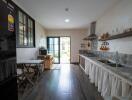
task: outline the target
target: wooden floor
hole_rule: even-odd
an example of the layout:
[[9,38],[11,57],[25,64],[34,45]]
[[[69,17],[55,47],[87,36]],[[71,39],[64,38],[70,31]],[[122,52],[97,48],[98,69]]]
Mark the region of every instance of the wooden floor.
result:
[[97,92],[97,88],[89,82],[88,76],[85,75],[83,71],[82,71],[78,65],[62,64],[58,66],[62,67],[61,68],[60,70],[58,69],[46,71],[44,73],[41,80],[40,81],[30,94],[28,94],[28,96],[23,99],[25,100],[103,100],[99,93]]

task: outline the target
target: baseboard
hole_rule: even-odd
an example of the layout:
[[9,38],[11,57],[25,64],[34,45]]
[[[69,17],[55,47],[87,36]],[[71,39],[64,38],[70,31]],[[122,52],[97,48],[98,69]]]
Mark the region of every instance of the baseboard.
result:
[[72,62],[69,64],[74,64],[79,65],[79,62]]

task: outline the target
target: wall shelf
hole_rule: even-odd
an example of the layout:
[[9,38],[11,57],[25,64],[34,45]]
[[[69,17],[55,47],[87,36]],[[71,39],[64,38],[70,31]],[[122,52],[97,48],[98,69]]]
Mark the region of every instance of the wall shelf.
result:
[[128,32],[126,32],[115,35],[113,35],[106,39],[99,39],[99,41],[104,41],[117,39],[128,37],[132,36],[132,31]]

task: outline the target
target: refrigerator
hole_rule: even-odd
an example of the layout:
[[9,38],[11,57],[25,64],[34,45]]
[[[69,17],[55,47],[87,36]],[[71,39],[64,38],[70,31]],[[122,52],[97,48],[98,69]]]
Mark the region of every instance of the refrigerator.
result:
[[0,0],[0,100],[17,100],[17,85],[16,68],[16,43],[15,26],[15,8],[13,4],[10,0]]

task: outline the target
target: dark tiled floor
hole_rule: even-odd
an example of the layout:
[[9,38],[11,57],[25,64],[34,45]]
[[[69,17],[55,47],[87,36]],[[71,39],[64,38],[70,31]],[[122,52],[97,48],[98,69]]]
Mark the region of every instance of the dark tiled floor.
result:
[[87,76],[84,73],[79,67],[78,65],[62,64],[61,65],[60,64],[61,68],[60,70],[53,70],[45,71],[43,77],[42,75],[42,79],[40,81],[31,93],[22,100],[103,100],[99,93],[97,92],[97,88],[95,88],[95,86],[91,84],[90,83]]

